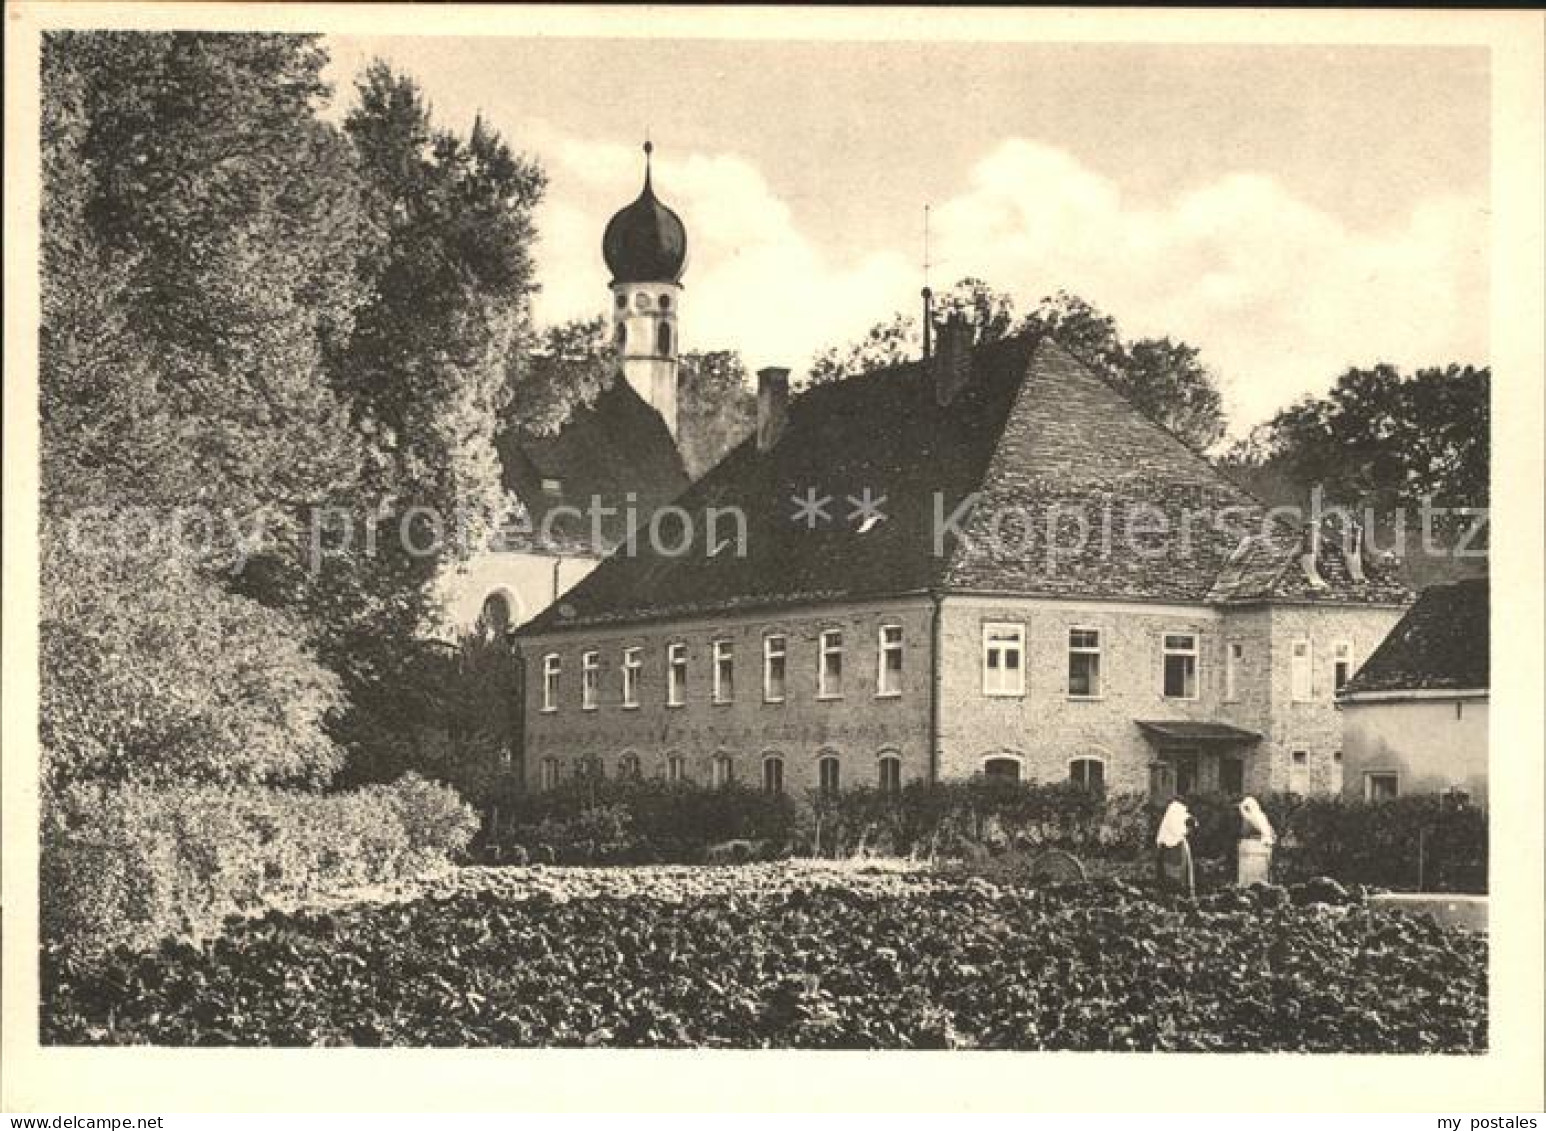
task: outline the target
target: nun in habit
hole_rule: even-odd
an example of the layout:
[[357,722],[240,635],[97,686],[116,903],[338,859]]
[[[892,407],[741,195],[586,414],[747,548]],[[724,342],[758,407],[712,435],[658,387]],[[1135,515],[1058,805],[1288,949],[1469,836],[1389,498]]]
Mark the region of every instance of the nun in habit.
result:
[[1156,862],[1158,879],[1162,888],[1190,895],[1195,893],[1192,857],[1188,837],[1192,820],[1189,811],[1179,797],[1171,801],[1162,818],[1156,837]]

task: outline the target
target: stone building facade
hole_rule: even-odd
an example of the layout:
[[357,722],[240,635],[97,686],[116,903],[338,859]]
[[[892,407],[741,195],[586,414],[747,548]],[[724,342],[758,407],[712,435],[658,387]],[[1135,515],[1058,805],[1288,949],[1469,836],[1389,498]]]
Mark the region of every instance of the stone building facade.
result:
[[[710,506],[739,512],[745,530],[733,549],[701,536],[614,556],[516,635],[526,672],[526,783],[539,790],[579,774],[685,777],[705,784],[736,780],[778,789],[881,787],[983,774],[1158,792],[1339,789],[1341,731],[1335,693],[1397,620],[1410,595],[1342,537],[1268,513],[1051,340],[1021,338],[972,347],[958,324],[940,327],[938,352],[924,361],[814,389],[789,403],[781,371],[763,372],[758,433],[674,503],[689,524]],[[800,501],[824,498],[822,513],[801,512]]]

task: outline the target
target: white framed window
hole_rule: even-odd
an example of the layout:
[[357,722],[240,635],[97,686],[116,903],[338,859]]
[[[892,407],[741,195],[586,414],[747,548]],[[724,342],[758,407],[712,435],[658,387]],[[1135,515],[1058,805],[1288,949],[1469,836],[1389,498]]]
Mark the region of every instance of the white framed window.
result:
[[642,649],[638,647],[624,648],[622,655],[621,678],[622,685],[621,703],[624,708],[637,708],[639,704],[639,692],[642,670]]
[[1163,666],[1162,694],[1167,698],[1190,700],[1198,699],[1198,638],[1196,633],[1165,633],[1162,640]]
[[1102,758],[1090,755],[1081,755],[1069,760],[1069,779],[1072,784],[1084,789],[1099,791],[1105,788],[1105,762]]
[[765,635],[763,642],[763,693],[764,703],[782,703],[786,697],[787,653],[787,643],[785,635]]
[[878,631],[877,684],[876,696],[881,697],[899,697],[902,692],[903,653],[903,629],[901,625],[883,624]]
[[821,793],[828,795],[836,794],[841,789],[841,770],[839,757],[835,754],[824,754],[818,760],[818,782]]
[[1067,693],[1070,698],[1099,698],[1101,694],[1101,641],[1099,629],[1074,627],[1068,633],[1068,678]]
[[734,701],[734,665],[733,644],[727,640],[715,640],[712,645],[713,657],[713,702],[718,703],[729,703]]
[[843,697],[843,635],[841,630],[829,629],[821,632],[819,637],[818,676],[817,698],[822,699],[835,699]]
[[1333,692],[1340,692],[1351,678],[1354,672],[1354,661],[1353,646],[1350,641],[1339,641],[1333,645]]
[[641,762],[637,753],[631,752],[625,752],[619,757],[617,775],[620,780],[631,781],[640,779],[642,773]]
[[581,656],[581,709],[589,711],[597,710],[598,705],[600,666],[599,653],[595,651],[586,651]]
[[782,794],[784,790],[784,762],[782,757],[777,755],[766,755],[762,763],[762,786],[765,793],[775,795]]
[[1243,644],[1237,641],[1227,641],[1225,647],[1224,686],[1223,697],[1226,702],[1238,701],[1239,696],[1239,682],[1244,653]]
[[542,665],[542,696],[541,711],[548,713],[556,712],[558,708],[559,683],[561,674],[561,658],[556,652],[544,655]]
[[1296,702],[1309,702],[1313,696],[1313,662],[1311,642],[1307,639],[1295,639],[1290,646],[1291,699]]
[[712,784],[717,788],[729,786],[734,782],[734,764],[732,756],[727,753],[720,753],[715,755],[712,764]]
[[1375,802],[1390,800],[1399,796],[1400,792],[1399,773],[1387,771],[1376,771],[1364,773],[1364,797],[1366,801]]
[[667,706],[676,707],[684,705],[687,674],[687,644],[678,642],[667,646],[667,693],[666,702]]
[[898,795],[901,790],[901,782],[902,760],[899,754],[891,752],[881,754],[878,761],[878,786],[881,793],[890,796]]
[[1024,625],[1019,623],[985,623],[983,627],[983,671],[982,676],[983,694],[990,696],[1019,696],[1024,694]]
[[666,781],[673,783],[679,783],[687,779],[685,758],[679,754],[669,754],[666,759]]
[[560,783],[560,765],[558,759],[550,756],[543,759],[540,765],[540,786],[544,791],[555,789]]

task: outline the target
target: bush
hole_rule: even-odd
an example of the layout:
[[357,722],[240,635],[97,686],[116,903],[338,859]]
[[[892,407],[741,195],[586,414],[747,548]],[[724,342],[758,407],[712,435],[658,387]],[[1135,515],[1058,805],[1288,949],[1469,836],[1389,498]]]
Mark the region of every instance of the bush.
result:
[[162,788],[133,785],[77,784],[51,794],[44,810],[41,861],[42,942],[75,958],[90,958],[121,944],[141,948],[171,935],[208,932],[226,916],[293,899],[412,877],[463,850],[477,827],[476,817],[449,788],[409,776],[396,783],[343,794],[321,795],[250,786]]
[[709,846],[736,839],[760,842],[770,854],[790,844],[797,823],[794,799],[737,784],[708,788],[684,782],[612,781],[570,782],[557,789],[518,798],[503,809],[494,841],[502,856],[518,847],[532,860],[554,859],[567,863],[614,862],[618,863],[691,862],[701,860]]
[[1442,795],[1412,795],[1381,802],[1350,801],[1339,798],[1274,797],[1266,806],[1280,837],[1274,856],[1274,871],[1282,883],[1324,875],[1342,881],[1405,890],[1486,892],[1488,865],[1488,822],[1486,810]]
[[[507,812],[496,839],[503,859],[518,845],[527,859],[565,862],[687,862],[700,860],[709,846],[738,839],[812,856],[890,855],[979,860],[1011,852],[1068,851],[1091,865],[1146,866],[1162,810],[1141,794],[1102,794],[1065,783],[1033,784],[979,778],[968,781],[909,785],[896,795],[865,788],[795,799],[737,786],[709,789],[685,783],[599,781],[569,783],[559,789],[521,798]],[[1273,873],[1284,883],[1328,875],[1342,882],[1405,889],[1484,891],[1487,867],[1486,811],[1435,796],[1414,796],[1376,804],[1282,794],[1259,798],[1278,834]],[[1186,800],[1196,824],[1191,840],[1200,876],[1210,883],[1233,879],[1240,828],[1237,797],[1196,793]]]

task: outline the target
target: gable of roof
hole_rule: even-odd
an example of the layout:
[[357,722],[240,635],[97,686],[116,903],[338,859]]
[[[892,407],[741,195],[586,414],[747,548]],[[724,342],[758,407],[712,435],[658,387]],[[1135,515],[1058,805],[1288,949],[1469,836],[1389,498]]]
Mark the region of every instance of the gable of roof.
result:
[[594,543],[591,517],[593,503],[600,503],[602,541],[609,545],[624,539],[631,495],[634,512],[644,520],[687,488],[688,478],[678,449],[662,417],[620,376],[591,405],[578,407],[555,435],[538,435],[515,429],[506,430],[497,440],[504,486],[522,501],[527,520],[503,532],[502,548],[599,555],[607,548]]
[[1490,588],[1487,577],[1427,588],[1343,689],[1344,696],[1383,691],[1487,689],[1490,677],[1489,632]]
[[[1400,602],[1407,595],[1375,569],[1358,584],[1325,553],[1326,585],[1298,587],[1300,534],[1248,495],[1051,340],[1023,334],[974,348],[969,379],[948,405],[939,406],[929,366],[918,361],[812,388],[792,401],[784,433],[770,452],[760,452],[750,438],[675,502],[696,527],[691,544],[678,554],[661,553],[645,538],[613,555],[522,631],[528,632],[757,607],[928,592],[958,592],[1200,602],[1287,599]],[[709,509],[744,516],[746,553],[710,552]],[[867,489],[887,517],[867,529],[853,517]],[[796,508],[806,497],[825,501],[823,515],[801,522]],[[728,522],[716,531],[723,542],[735,529]]]

